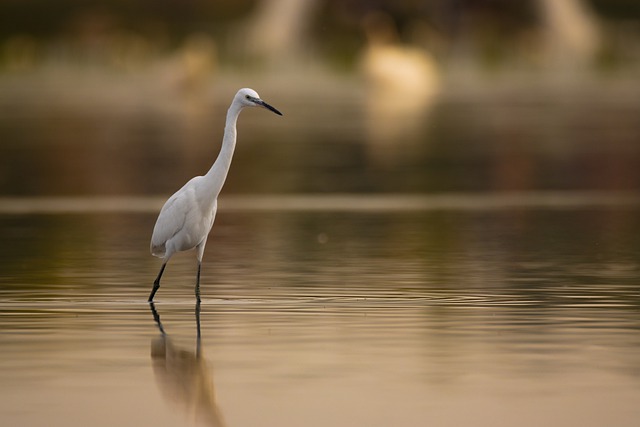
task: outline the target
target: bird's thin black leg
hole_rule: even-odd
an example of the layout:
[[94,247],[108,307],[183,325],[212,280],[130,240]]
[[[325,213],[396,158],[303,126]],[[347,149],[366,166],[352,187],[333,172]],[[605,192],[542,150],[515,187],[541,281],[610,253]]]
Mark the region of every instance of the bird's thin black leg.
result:
[[201,266],[201,262],[202,261],[198,260],[197,277],[196,285],[195,288],[195,292],[196,300],[199,304],[200,302],[200,280]]
[[152,302],[155,295],[160,286],[160,280],[162,276],[166,266],[166,262],[162,264],[162,265],[158,275],[154,282],[152,291],[149,297],[148,302]]
[[195,313],[196,319],[196,333],[197,331],[196,340],[196,356],[199,358],[201,354],[201,335],[200,318],[200,314],[201,304],[199,298],[196,303]]

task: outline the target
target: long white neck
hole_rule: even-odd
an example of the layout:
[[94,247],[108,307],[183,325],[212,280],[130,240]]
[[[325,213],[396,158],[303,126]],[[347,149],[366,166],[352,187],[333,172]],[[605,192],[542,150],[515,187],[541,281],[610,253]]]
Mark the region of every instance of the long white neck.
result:
[[236,127],[236,122],[242,107],[234,102],[229,108],[227,114],[221,150],[217,158],[210,169],[204,177],[207,182],[207,193],[215,199],[221,191],[227,176],[230,167],[236,144],[236,138],[237,134]]

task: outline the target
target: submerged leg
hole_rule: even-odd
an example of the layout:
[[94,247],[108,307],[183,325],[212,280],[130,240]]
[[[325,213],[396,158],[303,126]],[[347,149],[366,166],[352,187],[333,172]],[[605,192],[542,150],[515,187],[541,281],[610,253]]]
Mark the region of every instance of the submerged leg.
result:
[[159,288],[160,286],[160,280],[162,276],[166,266],[166,262],[164,262],[161,267],[160,271],[157,277],[154,282],[152,291],[148,299],[148,302],[152,302],[155,294]]
[[197,275],[197,279],[195,289],[196,302],[200,303],[200,282],[201,266],[201,262],[202,261],[198,260]]

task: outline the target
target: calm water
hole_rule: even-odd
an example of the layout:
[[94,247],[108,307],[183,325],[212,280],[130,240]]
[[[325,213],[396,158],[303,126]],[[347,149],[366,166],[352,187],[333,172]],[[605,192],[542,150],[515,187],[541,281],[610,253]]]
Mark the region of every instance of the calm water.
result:
[[[589,203],[559,208],[542,204],[507,205],[429,206],[429,199],[415,209],[264,209],[264,205],[221,210],[205,255],[202,305],[197,313],[193,295],[195,261],[193,252],[174,257],[152,308],[145,301],[160,263],[148,254],[148,241],[155,217],[153,206],[146,211],[0,214],[0,290],[0,412],[3,426],[174,426],[178,425],[245,426],[541,426],[636,426],[640,417],[640,206],[595,198]],[[196,344],[200,321],[201,347]]]
[[239,142],[203,267],[201,307],[194,306],[195,254],[179,254],[170,262],[153,308],[145,302],[161,263],[147,253],[151,231],[162,201],[189,178],[208,169],[219,146],[224,113],[235,88],[255,83],[221,80],[198,97],[181,94],[144,77],[81,73],[69,76],[4,76],[0,81],[0,393],[1,426],[321,426],[497,426],[636,427],[640,421],[640,100],[638,83],[601,79],[578,85],[532,82],[466,87],[450,84],[432,104],[417,111],[390,93],[389,99],[368,98],[356,81],[305,81],[288,77],[255,85],[263,97],[286,114],[282,118],[257,110],[243,112],[239,125]]

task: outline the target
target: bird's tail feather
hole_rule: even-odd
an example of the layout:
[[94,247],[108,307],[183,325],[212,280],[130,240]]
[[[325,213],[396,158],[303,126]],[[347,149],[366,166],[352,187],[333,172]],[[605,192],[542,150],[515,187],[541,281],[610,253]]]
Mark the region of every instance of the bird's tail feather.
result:
[[166,247],[164,244],[160,245],[153,245],[153,242],[150,246],[150,250],[152,255],[159,258],[164,258],[164,257],[166,253]]

